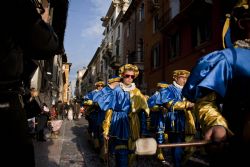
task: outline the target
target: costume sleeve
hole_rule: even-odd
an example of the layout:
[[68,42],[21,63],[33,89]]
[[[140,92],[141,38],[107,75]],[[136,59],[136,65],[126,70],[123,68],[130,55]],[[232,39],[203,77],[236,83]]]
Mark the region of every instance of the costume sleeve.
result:
[[172,106],[173,108],[174,111],[175,109],[178,110],[184,110],[188,108],[190,102],[188,101],[179,101],[177,102]]
[[140,111],[140,109],[143,109],[147,114],[148,117],[150,112],[147,101],[145,97],[140,91],[140,90],[136,88],[137,89],[135,89],[132,91],[130,91],[131,105],[132,110],[133,112]]
[[83,105],[88,106],[89,106],[93,105],[93,101],[91,100],[88,100],[84,101]]
[[[156,102],[154,102],[158,105],[161,105],[162,106],[167,104],[168,103],[173,99],[174,99],[174,98],[170,90],[171,86],[171,84],[169,87],[161,89],[159,94],[156,99]],[[167,106],[163,106],[165,107]]]
[[233,73],[232,70],[231,65],[227,60],[225,55],[232,54],[232,50],[226,49],[222,51],[216,51],[209,54],[200,59],[197,64],[192,70],[187,82],[182,90],[182,95],[188,99],[189,101],[194,102],[200,98],[204,97],[205,96],[209,93],[214,91],[215,92],[222,97],[224,97],[228,86],[229,85],[232,78]]
[[98,98],[97,102],[101,110],[106,111],[109,109],[112,109],[113,111],[115,104],[116,100],[115,93],[113,90],[111,90],[106,92],[99,98]]
[[160,110],[160,106],[159,105],[155,105],[149,109],[151,110],[149,111],[154,111],[152,112],[156,111],[159,111]]
[[109,131],[111,123],[112,115],[113,112],[110,108],[105,114],[105,119],[104,119],[102,127],[103,127],[103,134],[107,136],[109,133]]
[[230,133],[230,131],[228,128],[227,122],[226,121],[224,117],[220,114],[219,109],[216,104],[216,95],[213,91],[213,93],[211,93],[197,101],[196,105],[195,106],[195,113],[197,116],[199,120],[203,130],[206,131],[213,126],[218,125],[225,127]]
[[156,99],[159,94],[159,92],[155,92],[152,96],[149,97],[147,101],[149,108],[151,108],[156,105]]

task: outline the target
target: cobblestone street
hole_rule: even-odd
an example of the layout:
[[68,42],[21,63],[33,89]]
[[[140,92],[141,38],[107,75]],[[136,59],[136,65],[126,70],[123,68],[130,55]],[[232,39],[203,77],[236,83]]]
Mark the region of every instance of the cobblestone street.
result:
[[48,138],[46,142],[40,142],[34,141],[35,146],[36,162],[37,167],[59,167],[57,166],[64,167],[98,167],[103,166],[100,161],[98,155],[94,151],[90,144],[88,143],[87,136],[87,121],[83,118],[78,121],[71,121],[65,120],[61,128],[59,137],[56,139],[50,139],[50,133],[46,134],[47,138]]
[[[61,128],[59,137],[55,139],[50,139],[50,134],[47,130],[46,136],[48,141],[44,142],[38,142],[34,140],[36,159],[36,167],[102,167],[107,165],[101,162],[98,155],[94,150],[91,143],[88,140],[87,126],[88,126],[87,122],[84,117],[79,120],[75,121],[64,120],[63,124]],[[137,158],[137,162],[136,160],[132,167],[151,167],[160,166],[158,167],[165,166],[167,167],[172,166],[168,163],[162,164],[162,162],[157,161],[156,156],[141,156]],[[205,162],[198,158],[192,157],[190,161],[186,167],[205,167],[209,165]],[[109,166],[114,167],[114,157],[110,155],[109,162]],[[170,161],[170,156],[166,158]]]

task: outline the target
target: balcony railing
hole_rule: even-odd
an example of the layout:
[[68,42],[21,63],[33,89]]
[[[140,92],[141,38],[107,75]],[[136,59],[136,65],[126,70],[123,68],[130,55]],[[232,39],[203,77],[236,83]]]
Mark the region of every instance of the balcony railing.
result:
[[113,68],[117,68],[121,66],[120,56],[112,56],[110,62],[110,67]]

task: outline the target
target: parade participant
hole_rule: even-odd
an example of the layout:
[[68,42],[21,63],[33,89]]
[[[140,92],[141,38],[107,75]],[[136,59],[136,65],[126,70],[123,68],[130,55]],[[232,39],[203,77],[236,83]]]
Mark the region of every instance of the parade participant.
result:
[[[233,43],[231,47],[209,53],[200,59],[192,70],[191,74],[182,92],[185,97],[191,101],[196,103],[195,110],[204,132],[204,139],[218,142],[218,145],[211,145],[209,151],[211,158],[210,166],[249,166],[249,157],[247,153],[250,149],[250,123],[250,86],[249,88],[250,80],[250,25],[250,0],[244,0],[238,2],[233,8],[231,14],[227,14],[227,20],[224,24],[230,26],[232,34]],[[230,46],[230,41],[226,41],[231,38],[225,38],[226,46]],[[225,25],[223,33],[229,35]],[[232,1],[228,1],[224,3],[229,3]],[[211,149],[212,147],[216,149]]]
[[[166,113],[165,108],[160,106],[156,104],[156,100],[157,98],[160,94],[161,89],[169,87],[167,86],[169,85],[165,82],[160,82],[158,83],[157,84],[157,89],[153,95],[148,99],[148,105],[150,109],[150,123],[151,131],[153,131],[153,133],[156,133],[155,137],[158,144],[163,144],[165,140],[165,134],[164,136],[165,128],[165,116],[164,116]],[[157,158],[162,161],[164,160],[164,157],[161,150],[159,148],[158,151]]]
[[134,143],[140,136],[140,121],[137,113],[143,110],[149,115],[149,110],[145,96],[141,92],[135,85],[132,81],[139,75],[139,71],[137,66],[130,64],[126,64],[119,68],[119,74],[123,81],[107,96],[106,105],[101,108],[106,111],[105,118],[103,125],[103,135],[107,141],[111,136],[114,140],[116,162],[116,166],[122,167],[126,167],[131,164],[134,156]]
[[[98,126],[99,132],[98,130],[99,138],[98,136],[99,140],[101,149],[100,152],[100,156],[101,160],[106,161],[107,161],[107,157],[109,153],[107,151],[108,149],[110,153],[111,152],[108,147],[106,142],[104,141],[103,136],[103,131],[102,124],[105,118],[105,111],[101,109],[105,106],[107,102],[109,103],[108,99],[105,97],[110,95],[109,94],[113,91],[111,90],[115,89],[118,85],[119,87],[120,80],[121,82],[121,77],[115,75],[108,79],[108,83],[104,88],[99,91],[97,96],[94,100],[95,103],[97,103],[101,110],[98,113],[98,118],[97,123],[98,121]],[[111,143],[110,144],[111,146]]]
[[83,105],[88,107],[87,108],[85,113],[85,117],[88,121],[89,125],[88,130],[91,140],[93,140],[94,146],[95,149],[98,150],[100,149],[100,145],[98,137],[99,137],[98,122],[97,122],[98,120],[100,109],[97,103],[96,102],[96,98],[97,98],[99,93],[98,93],[104,86],[105,85],[103,81],[99,81],[95,83],[95,89],[87,94],[88,95],[84,96],[85,101],[84,101]]
[[33,145],[31,139],[29,139],[27,132],[28,131],[27,118],[24,111],[22,96],[23,85],[24,65],[24,59],[34,59],[41,60],[51,58],[55,55],[58,48],[58,40],[51,26],[42,20],[41,13],[38,13],[35,5],[29,0],[7,0],[9,1],[4,1],[0,4],[7,10],[1,10],[1,15],[0,13],[1,20],[4,24],[0,28],[0,79],[1,77],[0,86],[0,103],[1,119],[0,123],[1,131],[4,135],[1,139],[1,155],[0,159],[2,164],[8,164],[8,166],[18,166],[33,167],[35,166],[34,151]]
[[[165,130],[167,132],[168,136],[168,141],[169,143],[173,143],[184,142],[185,140],[186,134],[195,134],[195,125],[193,117],[190,110],[189,109],[193,107],[194,104],[184,99],[181,93],[183,86],[184,86],[189,75],[189,72],[185,70],[175,70],[173,73],[173,78],[174,80],[172,85],[171,83],[168,87],[161,90],[159,95],[156,100],[156,104],[165,107],[168,111],[166,115]],[[175,167],[179,167],[183,161],[184,156],[184,152],[183,148],[179,147],[172,148],[172,153],[174,165]]]

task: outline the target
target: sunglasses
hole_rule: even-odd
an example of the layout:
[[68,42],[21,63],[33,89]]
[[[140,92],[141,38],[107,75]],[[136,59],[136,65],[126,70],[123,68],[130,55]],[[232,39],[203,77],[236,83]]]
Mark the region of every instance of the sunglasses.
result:
[[134,79],[135,77],[135,75],[132,75],[127,74],[123,75],[125,79],[126,78],[132,77],[130,78]]
[[103,85],[95,85],[98,87],[103,87]]

